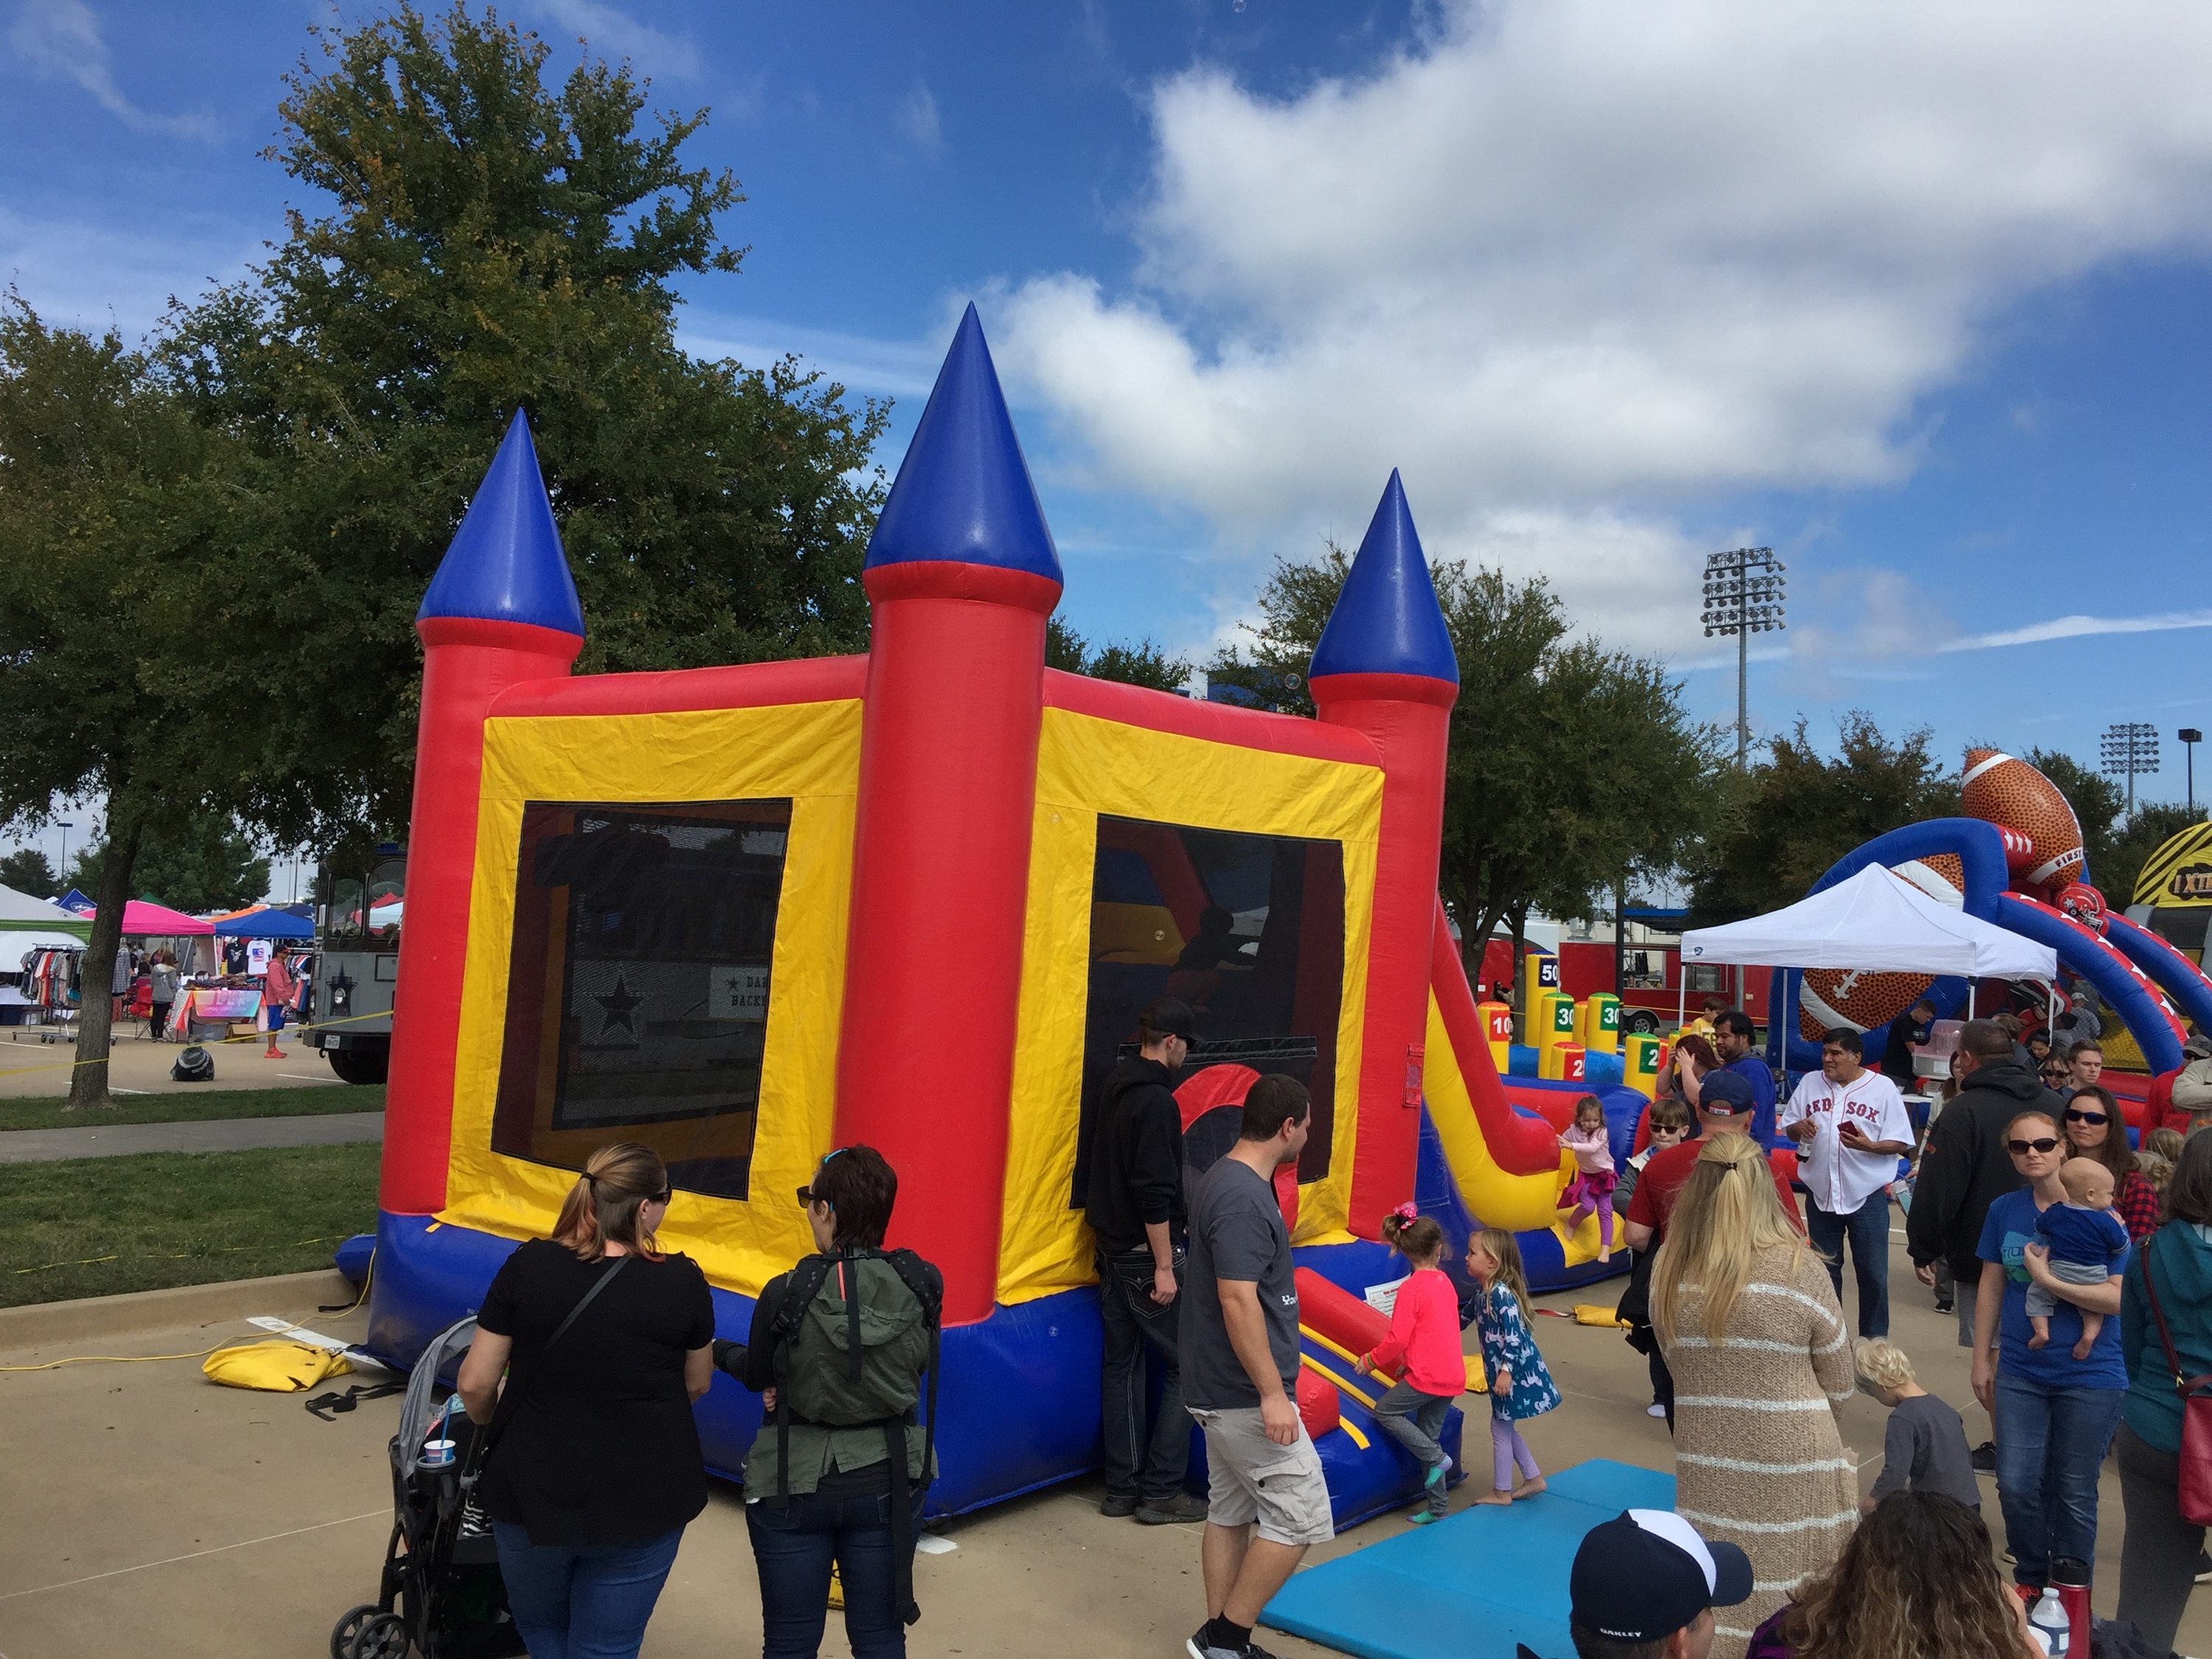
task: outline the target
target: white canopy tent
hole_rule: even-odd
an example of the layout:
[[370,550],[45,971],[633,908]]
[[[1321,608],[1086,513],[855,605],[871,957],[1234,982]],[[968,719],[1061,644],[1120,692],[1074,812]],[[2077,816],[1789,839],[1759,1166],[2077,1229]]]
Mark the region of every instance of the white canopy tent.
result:
[[1803,969],[1834,968],[1873,972],[1911,972],[1976,977],[2054,978],[2058,969],[2055,951],[1936,901],[1885,867],[1875,864],[1839,884],[1779,911],[1717,927],[1691,930],[1681,936],[1684,963],[1741,963]]

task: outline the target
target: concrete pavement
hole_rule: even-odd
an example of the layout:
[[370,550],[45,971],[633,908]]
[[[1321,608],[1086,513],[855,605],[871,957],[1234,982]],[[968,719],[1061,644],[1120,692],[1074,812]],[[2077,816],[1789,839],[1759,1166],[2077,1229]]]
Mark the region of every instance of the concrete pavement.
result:
[[0,1133],[0,1164],[157,1152],[209,1152],[280,1146],[326,1146],[382,1140],[385,1127],[382,1111],[326,1115],[21,1130]]

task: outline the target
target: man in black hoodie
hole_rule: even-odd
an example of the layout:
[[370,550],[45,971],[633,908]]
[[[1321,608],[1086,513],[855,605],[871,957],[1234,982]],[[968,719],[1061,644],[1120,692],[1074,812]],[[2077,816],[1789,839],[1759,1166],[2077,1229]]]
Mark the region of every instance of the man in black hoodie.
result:
[[[1995,1199],[2025,1185],[2003,1146],[2006,1126],[2022,1111],[2045,1110],[2055,1123],[2063,1121],[2061,1101],[2033,1071],[2015,1060],[2014,1037],[1992,1020],[1975,1019],[1964,1024],[1952,1066],[1960,1091],[1936,1118],[1928,1133],[1907,1220],[1907,1247],[1922,1283],[1935,1285],[1938,1262],[1948,1262],[1956,1285],[1960,1346],[1972,1347],[1976,1295],[1982,1273],[1977,1249],[1988,1211]],[[1974,1453],[1977,1468],[1994,1469],[1994,1449],[1985,1445]]]
[[[1102,1088],[1090,1171],[1087,1215],[1094,1231],[1103,1334],[1102,1399],[1106,1494],[1101,1513],[1154,1525],[1203,1519],[1206,1504],[1182,1491],[1193,1423],[1182,1404],[1178,1356],[1179,1298],[1187,1223],[1181,1114],[1170,1085],[1187,1056],[1193,1035],[1193,1012],[1181,1000],[1162,996],[1139,1014],[1139,1055],[1120,1061]],[[1147,1346],[1157,1355],[1164,1381],[1156,1425],[1146,1432]]]

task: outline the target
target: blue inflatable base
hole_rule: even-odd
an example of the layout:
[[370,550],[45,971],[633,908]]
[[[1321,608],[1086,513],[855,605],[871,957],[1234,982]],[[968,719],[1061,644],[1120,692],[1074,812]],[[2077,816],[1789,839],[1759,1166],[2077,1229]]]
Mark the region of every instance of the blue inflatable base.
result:
[[[1100,1464],[1100,1380],[1103,1345],[1096,1290],[1085,1287],[1011,1307],[1000,1305],[982,1322],[950,1327],[943,1333],[936,1440],[940,1472],[927,1497],[929,1515],[958,1515],[1096,1471]],[[380,1215],[367,1350],[388,1364],[409,1367],[438,1332],[473,1312],[515,1243],[464,1227],[390,1213]],[[1375,1393],[1340,1358],[1310,1342],[1305,1350],[1315,1364],[1340,1379],[1341,1414],[1368,1445],[1340,1429],[1317,1440],[1339,1528],[1419,1497],[1423,1471],[1346,1389]],[[736,1481],[763,1419],[759,1396],[720,1373],[695,1410],[709,1472]],[[1321,1266],[1353,1293],[1403,1275],[1403,1261],[1384,1245],[1357,1244],[1300,1249],[1301,1264]],[[716,1334],[737,1341],[749,1339],[754,1300],[715,1288]],[[1194,1430],[1189,1486],[1202,1492],[1206,1480],[1202,1437]],[[1462,1413],[1449,1412],[1442,1443],[1457,1461]]]
[[1517,1643],[1549,1659],[1564,1659],[1574,1651],[1568,1628],[1570,1571],[1577,1548],[1590,1528],[1630,1508],[1673,1509],[1674,1477],[1607,1460],[1592,1460],[1551,1475],[1544,1495],[1508,1506],[1469,1506],[1444,1521],[1386,1540],[1296,1574],[1262,1612],[1262,1624],[1366,1659],[1513,1659]]

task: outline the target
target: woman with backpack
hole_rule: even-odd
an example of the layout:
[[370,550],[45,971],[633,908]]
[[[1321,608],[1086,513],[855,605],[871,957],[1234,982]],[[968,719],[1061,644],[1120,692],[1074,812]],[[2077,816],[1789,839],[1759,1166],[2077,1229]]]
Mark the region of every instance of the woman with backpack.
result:
[[824,1632],[833,1565],[842,1577],[847,1636],[855,1659],[903,1659],[905,1627],[919,1615],[912,1597],[912,1563],[925,1490],[933,1472],[930,1428],[916,1416],[925,1370],[934,1379],[942,1276],[910,1251],[882,1249],[898,1188],[896,1172],[873,1148],[858,1145],[830,1152],[799,1195],[818,1251],[763,1287],[747,1345],[717,1344],[715,1363],[763,1396],[764,1422],[745,1462],[746,1516],[763,1598],[763,1659],[815,1659]]
[[469,1417],[492,1436],[480,1484],[516,1629],[537,1659],[586,1653],[605,1659],[635,1655],[688,1524],[708,1501],[703,1462],[692,1407],[712,1382],[713,1301],[702,1271],[685,1255],[662,1253],[653,1237],[672,1195],[663,1159],[643,1146],[621,1142],[594,1152],[563,1204],[551,1239],[525,1242],[508,1258],[489,1286],[456,1383]]

